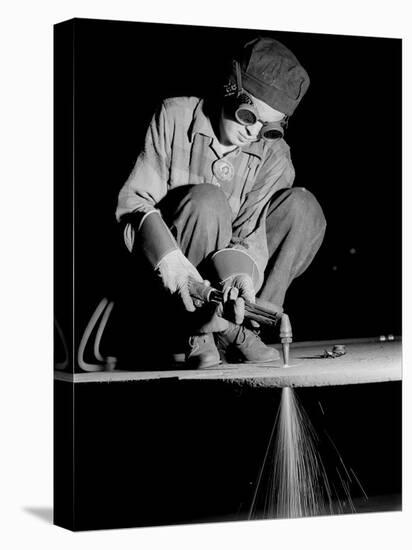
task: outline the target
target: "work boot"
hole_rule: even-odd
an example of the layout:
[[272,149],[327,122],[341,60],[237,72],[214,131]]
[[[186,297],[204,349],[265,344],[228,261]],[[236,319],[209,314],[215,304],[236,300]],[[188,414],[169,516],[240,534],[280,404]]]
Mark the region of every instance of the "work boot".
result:
[[280,358],[279,352],[274,348],[265,345],[258,335],[253,331],[241,325],[237,325],[233,323],[229,323],[229,328],[222,332],[216,333],[215,338],[219,349],[223,354],[228,362],[256,363],[264,363],[274,361]]
[[213,335],[211,332],[206,334],[191,336],[189,339],[189,350],[186,355],[186,368],[199,369],[205,369],[220,363],[220,354],[215,344]]

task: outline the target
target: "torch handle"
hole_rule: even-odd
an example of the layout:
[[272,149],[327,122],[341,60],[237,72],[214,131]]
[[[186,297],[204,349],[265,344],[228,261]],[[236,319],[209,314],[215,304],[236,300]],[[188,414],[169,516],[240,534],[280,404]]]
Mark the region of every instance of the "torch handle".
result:
[[[245,318],[256,321],[260,323],[271,325],[275,325],[278,323],[280,316],[280,312],[275,307],[270,308],[266,302],[264,306],[257,303],[253,303],[245,300]],[[223,303],[223,292],[195,280],[191,278],[189,285],[189,290],[192,297],[199,300],[206,302]]]

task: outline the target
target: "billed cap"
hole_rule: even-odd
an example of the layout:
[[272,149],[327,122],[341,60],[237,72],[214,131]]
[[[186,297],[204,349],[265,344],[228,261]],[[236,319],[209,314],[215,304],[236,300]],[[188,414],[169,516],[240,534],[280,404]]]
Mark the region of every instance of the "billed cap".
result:
[[294,111],[307,90],[310,82],[309,76],[296,57],[288,48],[276,40],[268,37],[254,39],[243,46],[236,60],[240,65],[243,88],[252,95],[266,103],[273,108],[290,116]]

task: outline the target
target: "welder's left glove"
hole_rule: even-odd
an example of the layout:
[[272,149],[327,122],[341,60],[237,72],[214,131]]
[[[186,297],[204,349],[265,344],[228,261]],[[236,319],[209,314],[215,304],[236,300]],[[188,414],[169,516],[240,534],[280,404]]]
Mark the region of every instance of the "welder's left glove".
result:
[[229,318],[237,324],[242,324],[244,319],[245,305],[245,300],[249,302],[255,303],[255,292],[258,287],[259,275],[256,263],[253,259],[245,250],[236,248],[225,248],[214,253],[210,260],[211,279],[212,285],[216,283],[218,288],[222,289],[224,298],[224,311],[223,316]]
[[221,282],[222,289],[224,294],[224,301],[231,297],[229,295],[231,289],[237,289],[238,293],[238,297],[250,302],[255,303],[256,298],[255,295],[254,285],[252,280],[250,276],[246,274],[238,274],[229,277]]
[[236,324],[242,324],[244,319],[245,307],[245,300],[255,304],[255,292],[253,282],[250,276],[246,274],[237,274],[227,278],[220,283],[223,291],[224,303],[231,311]]

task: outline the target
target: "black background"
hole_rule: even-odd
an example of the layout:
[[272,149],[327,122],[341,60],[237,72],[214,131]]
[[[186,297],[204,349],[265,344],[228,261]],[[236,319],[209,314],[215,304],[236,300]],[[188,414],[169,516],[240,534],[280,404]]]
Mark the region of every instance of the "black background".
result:
[[108,296],[115,300],[120,287],[129,284],[125,251],[114,216],[118,192],[131,171],[142,144],[146,127],[157,104],[165,97],[184,95],[204,95],[211,92],[220,80],[228,58],[239,45],[259,34],[276,37],[293,51],[311,76],[311,86],[292,118],[286,135],[296,172],[295,185],[305,187],[313,192],[323,207],[328,223],[324,244],[308,271],[291,284],[284,307],[291,317],[295,340],[371,336],[401,332],[401,41],[397,39],[371,38],[140,23],[75,20],[75,139],[76,295],[77,329],[82,330],[101,297]]

